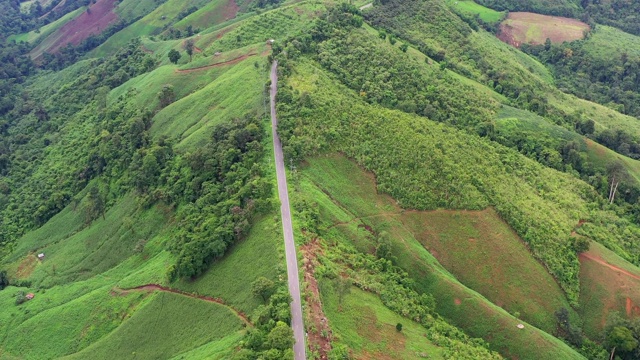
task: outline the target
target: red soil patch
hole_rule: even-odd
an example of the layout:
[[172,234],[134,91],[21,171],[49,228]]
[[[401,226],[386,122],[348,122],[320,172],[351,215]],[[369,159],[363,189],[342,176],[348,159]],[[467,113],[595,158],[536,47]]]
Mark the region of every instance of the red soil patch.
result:
[[21,261],[16,272],[16,277],[19,279],[23,279],[28,278],[32,274],[36,267],[39,261],[37,257],[33,254],[30,254]]
[[38,58],[44,51],[53,53],[57,51],[68,44],[78,45],[89,36],[99,34],[116,21],[118,17],[113,11],[116,0],[99,0],[86,11],[76,18],[70,21],[48,37],[37,47],[31,53],[36,54]]
[[237,14],[240,9],[235,0],[229,0],[221,10],[224,21],[231,19],[236,17]]
[[[304,258],[303,264],[305,282],[308,286],[310,294],[306,299],[307,304],[306,311],[306,318],[307,326],[309,330],[308,337],[309,348],[318,353],[319,359],[326,360],[331,349],[332,332],[328,324],[328,320],[324,314],[320,297],[317,281],[314,276],[318,253],[321,253],[321,249],[317,239],[301,247],[301,251]],[[314,326],[309,326],[311,322]]]
[[460,299],[456,298],[454,300],[454,304],[457,305],[461,305],[461,303],[462,303]]
[[640,272],[627,270],[606,261],[596,247],[587,252],[580,254],[581,270],[580,276],[581,280],[581,305],[587,312],[585,322],[585,332],[592,334],[597,334],[601,332],[605,325],[609,313],[613,311],[624,313],[630,318],[640,316],[640,307],[635,304],[640,303]]
[[170,288],[157,284],[148,284],[136,287],[127,289],[120,289],[118,288],[112,289],[110,293],[113,295],[124,295],[130,292],[135,291],[147,291],[145,292],[160,291],[167,292],[177,294],[188,297],[222,305],[230,309],[248,325],[252,325],[246,314],[233,308],[225,303],[223,299],[202,295],[198,295],[175,289]]
[[525,12],[510,12],[506,20],[502,22],[497,36],[501,40],[513,46],[518,47],[524,43],[533,44],[542,44],[549,38],[554,43],[579,40],[584,37],[584,32],[589,30],[590,28],[587,24],[575,19],[560,17],[543,15]]
[[221,66],[235,64],[240,62],[251,56],[254,56],[258,54],[256,53],[249,53],[251,54],[246,54],[231,60],[221,62],[209,65],[194,68],[188,69],[178,69],[174,72],[179,73],[189,73],[204,70]]

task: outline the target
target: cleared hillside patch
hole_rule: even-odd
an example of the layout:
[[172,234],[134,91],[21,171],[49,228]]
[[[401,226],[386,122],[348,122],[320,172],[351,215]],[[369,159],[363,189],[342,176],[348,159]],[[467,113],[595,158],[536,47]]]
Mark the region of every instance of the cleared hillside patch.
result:
[[[62,305],[42,311],[24,322],[12,324],[11,328],[7,330],[6,337],[3,345],[9,353],[28,359],[58,358],[81,350],[111,332],[134,311],[136,306],[143,300],[143,294],[132,294],[120,297],[114,297],[110,295],[107,288],[101,288],[72,300]],[[48,297],[44,294],[36,293],[36,297],[30,302],[46,302]],[[16,307],[12,303],[9,307]]]
[[15,35],[9,36],[7,40],[10,41],[14,40],[17,42],[23,41],[26,42],[33,43],[47,36],[78,16],[87,9],[84,6],[66,14],[60,18],[48,24],[43,26],[37,30],[29,31],[31,32]]
[[[421,213],[430,214],[435,212],[401,211],[388,196],[377,194],[372,175],[367,173],[350,160],[338,155],[307,158],[308,164],[301,170],[304,179],[299,188],[308,197],[312,196],[318,204],[320,216],[320,233],[322,238],[342,242],[365,252],[375,253],[376,239],[383,232],[388,234],[394,262],[406,270],[416,283],[416,288],[434,296],[436,300],[436,310],[453,324],[465,330],[467,334],[487,340],[493,349],[508,357],[517,357],[521,359],[577,359],[581,357],[558,340],[529,324],[522,332],[515,325],[524,321],[515,318],[483,296],[462,284],[433,257],[419,241],[407,219]],[[365,316],[371,310],[351,308],[352,314],[337,314],[336,320],[331,318],[336,310],[324,307],[333,329],[333,321],[338,321],[338,328],[343,327],[344,341],[353,343],[358,348],[369,341],[363,334],[349,330],[350,317]],[[537,284],[541,279],[527,278],[518,283],[518,289],[530,286],[536,289],[544,290]],[[529,317],[536,321],[537,314],[524,312],[529,311],[545,311],[539,305],[535,308],[528,308],[521,314],[522,318]],[[553,294],[559,295],[559,304],[566,304],[556,284],[549,297],[558,299]],[[477,261],[482,262],[490,257],[488,251],[478,253]],[[533,263],[540,267],[525,250],[525,264]],[[553,283],[553,279],[547,274],[543,274],[543,284]],[[508,282],[495,285],[504,291]],[[516,297],[514,303],[523,299]],[[531,301],[540,301],[539,296]],[[546,297],[543,302],[551,301]],[[322,289],[324,298],[326,289]],[[455,222],[456,227],[462,223]],[[465,238],[464,245],[469,241]]]
[[176,28],[183,29],[189,26],[191,26],[196,29],[203,29],[223,23],[231,19],[235,18],[240,9],[235,0],[221,0],[209,2],[204,6],[173,25]]
[[616,311],[628,318],[640,317],[640,269],[621,258],[611,251],[599,244],[592,242],[590,250],[580,256],[581,266],[581,280],[580,313],[584,320],[584,330],[587,335],[596,338],[601,335],[609,313]]
[[544,44],[546,39],[550,39],[552,43],[561,43],[567,41],[573,41],[583,39],[585,34],[590,28],[587,24],[575,19],[537,14],[528,12],[510,12],[506,19],[501,24],[498,36],[501,40],[514,46],[519,47],[523,44]]
[[[375,179],[352,162],[339,155],[310,159],[311,168],[306,169],[331,196],[346,208],[361,216],[347,224],[358,224],[358,219],[366,224],[389,222],[389,226],[382,226],[379,231],[395,232],[409,232],[450,272],[463,284],[485,296],[490,301],[512,314],[519,313],[524,320],[548,332],[555,331],[554,312],[562,307],[571,309],[559,286],[542,265],[535,260],[524,243],[492,209],[477,211],[458,211],[446,210],[424,211],[407,211],[396,207],[390,197],[376,193]],[[335,226],[357,238],[366,237],[366,230],[358,231],[339,223]],[[375,249],[375,240],[368,245]],[[360,247],[366,249],[367,245],[363,242]]]
[[39,58],[45,52],[53,53],[68,44],[78,45],[90,36],[99,34],[118,19],[118,16],[113,12],[115,0],[99,0],[80,15],[65,24],[49,36],[30,52],[31,58]]

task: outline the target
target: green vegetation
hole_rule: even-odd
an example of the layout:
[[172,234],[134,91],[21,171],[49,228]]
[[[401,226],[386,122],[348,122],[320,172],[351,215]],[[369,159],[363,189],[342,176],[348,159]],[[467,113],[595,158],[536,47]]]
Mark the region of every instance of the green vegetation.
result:
[[[335,339],[332,343],[336,353],[341,346],[352,350],[355,356],[367,356],[374,357],[382,355],[392,359],[420,359],[420,354],[427,354],[434,359],[443,359],[443,350],[435,345],[430,341],[425,341],[424,337],[426,330],[417,323],[404,318],[385,307],[377,297],[370,293],[354,288],[345,296],[340,305],[332,282],[327,280],[321,283],[322,300],[328,320],[333,330]],[[394,327],[399,321],[403,322],[402,334],[398,334]]]
[[478,4],[472,0],[462,0],[464,1],[447,0],[447,3],[451,6],[455,7],[457,10],[474,15],[478,15],[479,19],[488,24],[494,24],[500,22],[505,17],[505,12],[501,12],[493,10]]
[[[283,90],[280,99],[283,104],[279,110],[284,115],[281,130],[287,154],[295,157],[333,146],[354,158],[377,175],[380,189],[394,196],[402,206],[420,209],[432,209],[440,207],[482,209],[492,204],[507,221],[531,246],[534,254],[543,260],[573,301],[577,300],[577,257],[565,239],[580,219],[587,216],[590,202],[598,204],[596,194],[584,184],[574,181],[571,177],[553,172],[518,156],[509,150],[430,122],[422,118],[406,116],[400,113],[365,107],[357,100],[347,100],[345,89],[332,84],[324,77],[317,77],[320,70],[307,65],[296,69],[297,75],[291,81],[291,85],[306,84],[294,90],[302,95],[295,96],[295,92]],[[358,118],[357,128],[344,126],[341,119]],[[446,131],[452,149],[447,151],[440,139]],[[543,215],[532,202],[551,206]],[[323,115],[312,122],[307,122],[308,115],[316,112]],[[422,150],[418,152],[401,144],[420,144]],[[515,175],[522,180],[506,180]],[[461,136],[453,143],[454,134]],[[566,187],[572,187],[574,191],[566,192]],[[316,125],[325,121],[326,125],[321,127]],[[554,186],[549,178],[557,179]],[[306,79],[300,73],[310,74]],[[376,149],[375,154],[366,149]],[[422,129],[417,133],[410,129]],[[505,169],[505,164],[513,164]]]
[[[88,356],[96,358],[129,358],[133,357],[146,359],[169,358],[223,338],[241,329],[242,323],[233,313],[219,305],[179,295],[163,292],[154,295],[121,326],[101,340],[72,356],[68,359],[82,359]],[[150,337],[154,337],[153,341],[149,341]]]
[[246,239],[240,242],[233,247],[228,255],[217,262],[205,273],[195,281],[187,280],[182,280],[173,284],[175,288],[191,292],[196,291],[204,295],[225,299],[226,303],[248,314],[252,313],[254,309],[266,301],[261,297],[256,297],[250,290],[250,286],[259,276],[276,282],[278,273],[284,270],[274,265],[279,256],[278,249],[281,243],[279,223],[274,222],[270,217],[264,217],[256,222]]
[[632,316],[637,312],[640,221],[640,125],[635,116],[636,37],[603,25],[577,43],[526,48],[528,54],[499,41],[495,35],[507,9],[528,6],[544,13],[567,13],[592,24],[596,15],[633,29],[636,20],[607,12],[611,4],[535,1],[384,0],[361,12],[354,5],[312,0],[299,2],[203,0],[122,0],[113,9],[119,21],[84,40],[46,55],[60,27],[83,12],[88,1],[0,2],[7,9],[0,16],[0,312],[0,358],[45,358],[288,359],[292,357],[291,301],[286,287],[281,228],[274,193],[268,101],[268,66],[277,58],[281,84],[278,93],[279,132],[284,145],[297,241],[304,246],[300,252],[310,357],[347,358],[534,359],[600,359],[614,351],[622,359],[637,357],[639,334]]
[[43,39],[47,36],[55,31],[64,25],[64,24],[73,19],[80,14],[86,9],[83,8],[79,8],[75,10],[66,14],[57,20],[30,32],[11,36],[6,40],[10,41],[36,43],[41,39]]
[[[632,76],[640,66],[640,55],[636,54],[640,50],[640,46],[636,47],[630,46],[634,42],[626,43],[625,49],[615,48],[616,41],[612,41],[608,46],[598,49],[598,45],[603,39],[599,39],[593,44],[588,40],[549,46],[544,45],[524,47],[526,51],[536,56],[544,63],[548,64],[553,70],[559,87],[582,98],[611,107],[623,113],[638,117],[640,113],[640,96],[638,80]],[[604,29],[607,34],[615,33],[615,31]],[[594,33],[597,34],[601,31],[599,26]],[[607,56],[602,56],[602,51],[606,51]],[[611,35],[605,34],[601,37],[607,38]]]
[[[482,336],[486,338],[491,348],[506,354],[516,354],[521,358],[527,358],[535,353],[536,358],[581,358],[562,343],[532,326],[524,333],[518,333],[516,326],[522,320],[517,320],[500,308],[489,303],[485,298],[461,284],[435,260],[415,238],[400,219],[404,212],[387,195],[377,195],[373,179],[354,163],[341,156],[323,156],[309,159],[309,167],[303,168],[298,193],[294,193],[293,197],[313,198],[317,205],[318,218],[316,226],[319,237],[329,242],[322,252],[321,262],[323,266],[316,269],[316,276],[334,278],[330,275],[336,272],[353,276],[354,284],[365,290],[376,293],[380,292],[383,303],[388,307],[401,306],[398,295],[386,297],[381,294],[399,293],[392,286],[372,282],[377,271],[393,268],[387,261],[397,264],[407,271],[409,278],[399,282],[426,294],[432,294],[437,312],[473,336]],[[347,325],[350,317],[355,317],[362,323],[362,314],[355,309],[350,313],[344,311],[344,304],[351,295],[345,294],[343,301],[343,312],[333,321],[329,311],[329,326],[336,320],[341,328]],[[376,255],[381,265],[364,273],[357,270],[373,257],[356,252],[353,247],[360,251]],[[342,333],[340,340],[356,345],[362,342],[362,334]],[[321,279],[321,288],[324,298],[327,287],[338,289],[332,284],[335,280],[328,281],[328,285]],[[398,321],[392,321],[391,330]],[[390,252],[382,250],[386,247]]]

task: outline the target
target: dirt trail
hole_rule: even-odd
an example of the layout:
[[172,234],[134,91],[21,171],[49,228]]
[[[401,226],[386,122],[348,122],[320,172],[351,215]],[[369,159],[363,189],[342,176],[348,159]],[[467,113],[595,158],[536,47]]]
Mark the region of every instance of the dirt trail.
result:
[[249,53],[251,54],[246,54],[236,58],[226,61],[204,66],[188,69],[176,69],[175,73],[189,73],[204,70],[221,66],[235,64],[242,61],[251,56],[254,56],[258,54],[256,53]]
[[315,278],[315,268],[318,263],[317,259],[318,253],[322,252],[317,239],[304,245],[300,249],[304,258],[303,263],[304,277],[305,281],[308,285],[308,290],[306,298],[307,304],[306,312],[307,316],[307,320],[313,323],[308,332],[308,344],[309,348],[318,352],[319,360],[326,360],[331,349],[332,332],[328,324],[328,320],[323,312],[317,280]]
[[240,311],[228,305],[221,299],[202,295],[198,295],[175,289],[170,288],[157,284],[148,284],[140,286],[126,289],[114,288],[113,292],[120,294],[126,294],[130,292],[139,291],[144,291],[149,292],[156,291],[160,291],[172,293],[217,304],[222,305],[226,307],[231,310],[247,324],[252,326],[252,324],[246,315]]
[[640,276],[639,276],[621,268],[614,265],[608,263],[602,259],[596,256],[587,253],[584,253],[580,254],[581,259],[582,258],[588,259],[609,268],[613,270],[621,273],[637,280],[640,280]]

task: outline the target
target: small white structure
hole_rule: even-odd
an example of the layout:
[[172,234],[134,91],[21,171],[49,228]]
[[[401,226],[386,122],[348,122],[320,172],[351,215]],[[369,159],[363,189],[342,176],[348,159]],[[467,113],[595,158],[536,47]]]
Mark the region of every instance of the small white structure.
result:
[[520,324],[517,325],[517,328],[522,329],[524,329],[525,326],[524,325],[520,323]]
[[40,260],[44,260],[45,256],[45,254],[43,253],[41,253],[37,255],[37,258]]
[[221,52],[216,52],[215,51],[214,56],[220,56],[221,54]]
[[268,41],[267,39],[267,44],[271,45],[271,44],[275,43],[275,40],[273,39],[269,39]]

